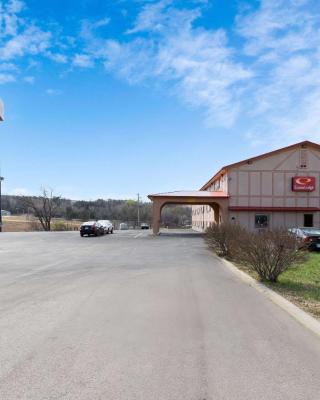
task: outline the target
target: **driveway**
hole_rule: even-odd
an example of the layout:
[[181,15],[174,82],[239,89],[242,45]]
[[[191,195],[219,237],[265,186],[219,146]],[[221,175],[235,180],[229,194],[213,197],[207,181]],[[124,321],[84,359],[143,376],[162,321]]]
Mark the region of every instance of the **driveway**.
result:
[[121,400],[317,400],[320,392],[320,340],[261,294],[237,279],[206,248],[199,234],[176,234],[153,237],[147,232],[134,232],[128,231],[96,238],[80,238],[79,233],[3,233],[0,237],[0,400],[42,400],[46,399]]

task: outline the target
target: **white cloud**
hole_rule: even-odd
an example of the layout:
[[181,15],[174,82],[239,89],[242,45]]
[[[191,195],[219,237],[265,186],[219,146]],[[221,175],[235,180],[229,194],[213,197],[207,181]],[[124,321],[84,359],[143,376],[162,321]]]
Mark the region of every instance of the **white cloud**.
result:
[[8,83],[13,82],[16,80],[14,76],[15,75],[4,73],[0,73],[0,84],[4,84]]
[[[159,31],[165,29],[168,25],[168,19],[170,19],[170,14],[164,12],[168,6],[172,4],[172,0],[162,0],[152,4],[148,4],[144,6],[142,10],[139,14],[135,23],[134,27],[126,33],[134,33],[144,31]],[[192,11],[189,12],[192,13]]]
[[50,51],[46,52],[46,57],[52,60],[53,61],[58,62],[56,63],[64,64],[68,62],[68,57],[66,55],[59,53],[54,53]]
[[81,24],[80,37],[87,40],[90,39],[92,40],[95,36],[97,30],[100,28],[107,26],[110,22],[110,18],[104,18],[96,21],[92,21],[85,19],[81,21]]
[[34,84],[35,80],[35,77],[33,76],[26,76],[22,79],[27,83],[32,84]]
[[56,89],[48,88],[47,90],[46,88],[46,93],[50,96],[54,96],[61,95],[62,93],[62,91],[58,89]]
[[302,1],[288,0],[261,0],[260,6],[257,10],[238,16],[237,21],[237,30],[240,35],[247,39],[244,49],[248,55],[258,55],[264,52],[272,50],[280,54],[284,52],[291,52],[313,48],[318,41],[319,33],[314,36],[310,35],[315,23],[318,24],[317,18],[319,15],[313,14],[310,10],[313,0]]
[[245,39],[244,52],[252,58],[252,65],[258,78],[250,82],[251,96],[244,102],[251,111],[247,114],[251,129],[256,132],[254,136],[266,141],[281,142],[290,142],[294,140],[307,138],[315,140],[320,140],[320,13],[316,1],[308,0],[262,0],[259,8],[244,15],[239,16],[237,22],[237,28],[240,35]]
[[74,58],[73,59],[73,65],[78,67],[85,68],[90,68],[94,66],[94,62],[92,56],[91,56],[87,54],[75,54]]
[[8,11],[12,13],[18,13],[22,11],[25,7],[25,5],[23,1],[17,0],[10,0],[8,3]]
[[[221,30],[207,30],[193,27],[194,22],[200,15],[200,9],[178,9],[172,6],[170,1],[163,0],[157,3],[147,4],[139,15],[132,29],[127,31],[127,36],[131,35],[133,39],[122,42],[110,40],[99,43],[99,47],[93,45],[90,50],[94,56],[103,59],[106,69],[113,72],[126,79],[131,83],[136,83],[144,80],[151,81],[155,78],[170,85],[170,90],[190,105],[203,108],[206,114],[206,119],[210,124],[215,123],[225,126],[231,126],[237,117],[240,109],[238,94],[242,84],[252,76],[252,72],[240,63],[235,61],[233,51],[229,46],[225,32]],[[144,37],[146,33],[150,34],[148,38]]]
[[12,63],[8,63],[4,62],[6,63],[0,63],[0,71],[16,71],[19,69]]
[[21,15],[25,8],[25,3],[19,0],[8,0],[10,1],[0,3],[0,71],[11,71],[11,75],[16,78],[19,71],[17,64],[18,60],[26,57],[30,57],[29,62],[31,63],[34,56],[45,55],[52,44],[52,36],[51,32],[45,31],[35,22]]
[[6,42],[0,49],[0,60],[10,60],[27,55],[36,55],[45,51],[49,47],[49,43],[51,35],[49,32],[45,32],[35,26],[31,26],[26,28],[23,32],[13,37]]
[[[24,17],[25,4],[18,0],[10,0],[0,7],[0,83],[14,82],[21,70],[16,66],[18,58],[27,57],[29,64],[39,62],[41,56],[61,64],[70,63],[72,67],[92,68],[102,62],[107,71],[125,80],[130,84],[140,84],[161,87],[164,92],[177,97],[190,106],[203,110],[207,124],[212,127],[219,125],[229,128],[237,126],[247,127],[242,136],[255,143],[274,141],[290,142],[294,139],[305,137],[318,140],[320,136],[320,13],[318,0],[259,0],[249,7],[243,7],[230,30],[210,29],[201,25],[201,17],[206,11],[206,0],[190,0],[185,8],[178,8],[175,0],[143,1],[140,12],[130,28],[125,30],[123,36],[115,40],[109,36],[109,17],[93,21],[81,20],[81,29],[77,38],[60,36],[58,41],[55,33],[43,29],[40,24]],[[61,94],[61,90],[47,89],[47,95]]]
[[123,40],[104,39],[86,26],[83,36],[87,41],[85,46],[87,54],[95,60],[101,59],[106,69],[133,84],[146,83],[151,85],[160,83],[169,94],[174,94],[190,105],[204,110],[207,123],[211,126],[221,125],[229,128],[240,124],[248,127],[244,135],[256,143],[269,140],[287,142],[304,137],[318,139],[320,126],[320,12],[317,0],[261,0],[254,9],[246,8],[237,16],[234,34],[237,40],[230,42],[228,32],[220,29],[212,30],[195,25],[204,10],[199,4],[192,9],[177,9],[173,0],[162,0],[157,2],[149,2],[143,6],[131,29],[127,30]]

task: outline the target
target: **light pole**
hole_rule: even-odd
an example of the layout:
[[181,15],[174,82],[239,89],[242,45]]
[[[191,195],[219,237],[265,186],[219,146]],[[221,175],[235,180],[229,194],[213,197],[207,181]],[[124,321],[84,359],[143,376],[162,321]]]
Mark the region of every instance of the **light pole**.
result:
[[2,232],[2,201],[1,190],[2,182],[4,179],[0,174],[0,232]]

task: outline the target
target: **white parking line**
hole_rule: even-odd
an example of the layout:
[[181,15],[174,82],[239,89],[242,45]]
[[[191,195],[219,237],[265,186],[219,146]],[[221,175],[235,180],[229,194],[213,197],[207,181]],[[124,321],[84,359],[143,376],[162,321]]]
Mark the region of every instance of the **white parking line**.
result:
[[135,234],[134,238],[137,238],[143,235],[143,233],[140,233],[136,235]]

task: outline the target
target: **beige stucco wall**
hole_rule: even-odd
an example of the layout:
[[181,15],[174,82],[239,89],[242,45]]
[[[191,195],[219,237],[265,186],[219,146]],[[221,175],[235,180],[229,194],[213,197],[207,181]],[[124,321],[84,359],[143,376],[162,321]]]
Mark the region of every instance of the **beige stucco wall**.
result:
[[214,220],[214,212],[211,206],[203,206],[195,205],[197,206],[192,206],[192,228],[198,231],[202,231],[206,229]]
[[[216,182],[207,190],[225,190],[229,195],[229,206],[242,207],[320,207],[320,152],[313,147],[302,148],[298,147],[277,154],[241,165],[229,169],[220,182]],[[290,227],[303,225],[305,212],[266,212],[262,214],[268,214],[270,227]],[[316,190],[312,192],[292,192],[292,176],[314,176],[316,180]],[[263,211],[229,211],[228,216],[229,221],[238,222],[251,229],[255,229],[255,215]],[[201,211],[201,207],[193,206],[193,229],[202,230],[213,222],[213,212],[205,209]],[[314,226],[320,226],[320,212],[313,212]]]
[[[236,221],[242,225],[250,229],[255,229],[255,214],[267,214],[269,218],[270,222],[269,226],[271,229],[276,228],[287,228],[300,226],[304,226],[304,214],[307,212],[272,212],[268,211],[264,212],[250,212],[229,212],[229,220],[232,221],[232,217],[235,217],[234,221]],[[313,212],[314,218],[314,226],[320,227],[320,212]]]

